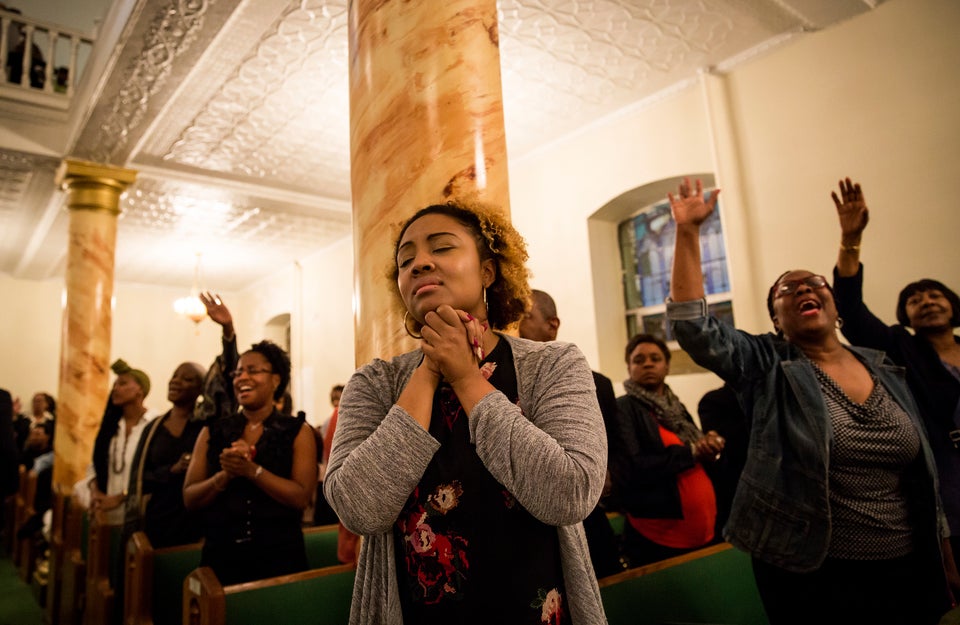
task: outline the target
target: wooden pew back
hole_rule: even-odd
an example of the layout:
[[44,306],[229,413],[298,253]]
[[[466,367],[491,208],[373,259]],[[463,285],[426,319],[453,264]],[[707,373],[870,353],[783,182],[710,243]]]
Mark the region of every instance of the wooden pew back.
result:
[[601,595],[609,625],[658,625],[664,623],[704,624],[711,623],[735,623],[739,625],[769,625],[754,581],[750,556],[723,543],[674,558],[629,570],[599,580]]
[[69,508],[70,496],[57,484],[53,484],[52,489],[52,514],[51,518],[49,572],[47,581],[46,601],[44,607],[46,623],[55,623],[59,610],[59,606],[64,558],[66,550],[65,541],[68,530],[65,525],[69,522]]
[[[35,512],[34,507],[37,485],[37,473],[20,465],[19,470],[19,486],[15,501],[14,524],[14,535]],[[20,539],[15,537],[14,542],[13,561],[18,570],[22,580],[28,581],[32,564],[29,560],[32,551],[29,547],[33,539]]]
[[120,544],[122,526],[102,523],[98,515],[93,515],[89,527],[85,582],[85,601],[83,613],[83,622],[87,625],[103,625],[112,622],[115,598],[116,594],[114,581],[120,570],[122,555]]
[[[183,583],[190,572],[199,566],[202,542],[182,546],[154,549],[145,533],[135,532],[125,548],[125,588],[130,590],[124,593],[123,625],[179,625],[182,614],[181,602]],[[303,529],[309,567],[317,569],[340,564],[336,558],[337,524]],[[162,597],[162,601],[153,601],[153,597]]]
[[88,512],[75,498],[71,498],[68,505],[64,527],[64,549],[58,594],[56,618],[49,621],[60,625],[75,625],[79,623],[84,607],[87,541],[89,530]]
[[183,625],[261,625],[265,623],[309,623],[313,625],[342,625],[348,622],[355,571],[353,565],[338,565],[309,571],[222,587],[211,569],[202,567],[192,572],[184,582]]
[[133,534],[127,544],[126,555],[123,625],[179,625],[182,611],[182,594],[183,582],[190,572],[199,567],[202,542],[178,546],[154,549],[145,533],[141,531]]

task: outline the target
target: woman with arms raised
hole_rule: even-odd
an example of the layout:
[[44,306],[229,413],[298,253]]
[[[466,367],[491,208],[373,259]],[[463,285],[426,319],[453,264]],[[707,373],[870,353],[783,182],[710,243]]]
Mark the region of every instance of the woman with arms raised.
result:
[[283,416],[276,409],[275,402],[282,397],[290,378],[290,359],[280,347],[269,341],[262,341],[240,356],[237,368],[233,373],[233,390],[241,410],[208,423],[199,434],[187,470],[183,494],[187,509],[203,509],[205,532],[200,566],[210,566],[224,586],[308,569],[301,523],[302,513],[310,501],[316,482],[317,464],[314,434],[303,418]]
[[529,301],[525,242],[500,212],[486,207],[451,203],[426,207],[406,221],[397,240],[392,276],[408,332],[420,339],[420,348],[387,361],[375,360],[356,372],[343,391],[324,492],[346,527],[362,536],[350,623],[553,623],[596,624],[606,622],[581,522],[597,504],[603,486],[606,463],[605,433],[589,366],[573,344],[530,342],[497,332],[520,320]]
[[834,287],[838,310],[845,321],[841,331],[850,344],[884,350],[895,363],[905,367],[907,382],[919,407],[939,471],[941,497],[951,536],[943,545],[946,569],[955,596],[960,596],[960,496],[960,339],[953,332],[960,323],[960,299],[955,292],[939,281],[927,278],[910,283],[900,291],[896,312],[898,324],[889,326],[871,312],[863,300],[864,268],[860,261],[861,240],[870,215],[860,184],[847,179],[839,182],[840,194],[832,193],[841,228],[841,240],[837,263],[834,269]]
[[752,421],[748,456],[725,531],[726,540],[753,555],[754,575],[771,624],[812,622],[932,625],[948,607],[948,593],[940,555],[942,520],[933,456],[901,369],[892,365],[883,352],[844,346],[837,336],[838,313],[827,279],[804,270],[790,270],[774,281],[766,303],[777,334],[752,335],[719,322],[707,314],[700,261],[699,226],[715,207],[716,193],[705,202],[699,180],[695,189],[685,180],[677,197],[669,195],[677,232],[668,316],[681,346],[700,364],[731,383]]

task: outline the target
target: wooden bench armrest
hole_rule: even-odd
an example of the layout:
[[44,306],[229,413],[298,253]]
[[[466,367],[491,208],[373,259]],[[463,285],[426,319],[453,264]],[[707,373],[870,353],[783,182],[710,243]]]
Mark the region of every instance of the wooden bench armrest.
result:
[[200,567],[195,570],[184,580],[183,593],[183,625],[208,625],[224,622],[226,609],[224,588],[210,567]]

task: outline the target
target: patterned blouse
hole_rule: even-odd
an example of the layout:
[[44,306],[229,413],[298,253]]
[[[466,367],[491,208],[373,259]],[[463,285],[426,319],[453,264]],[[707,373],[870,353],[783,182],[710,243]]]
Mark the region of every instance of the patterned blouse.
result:
[[832,530],[829,557],[856,560],[880,560],[903,556],[913,552],[913,527],[906,493],[912,471],[920,470],[920,436],[907,415],[877,378],[873,378],[874,388],[862,405],[854,402],[831,377],[814,364],[814,368],[824,396],[833,432],[833,439],[830,457],[830,499]]
[[[430,433],[442,444],[401,512],[394,527],[398,578],[404,622],[421,624],[440,623],[571,623],[566,609],[557,529],[534,518],[485,468],[469,438],[468,417],[449,385],[441,383],[434,396]],[[493,386],[516,403],[518,396],[516,374],[509,342],[502,339],[481,364],[481,371]]]

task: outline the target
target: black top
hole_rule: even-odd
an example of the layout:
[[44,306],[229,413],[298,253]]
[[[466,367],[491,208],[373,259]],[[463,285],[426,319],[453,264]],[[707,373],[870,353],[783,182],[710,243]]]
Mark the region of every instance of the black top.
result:
[[185,544],[198,541],[203,535],[201,519],[196,512],[187,511],[183,502],[183,486],[186,472],[172,473],[171,469],[185,453],[191,453],[195,442],[204,424],[199,421],[188,421],[179,437],[173,435],[163,424],[169,417],[169,411],[150,427],[154,429],[151,437],[149,429],[140,438],[131,473],[131,485],[137,480],[137,471],[148,437],[150,441],[144,462],[141,494],[150,496],[146,507],[143,522],[143,528],[154,548]]
[[[400,597],[405,622],[421,624],[438,623],[570,623],[566,610],[554,611],[564,593],[557,529],[536,519],[487,471],[470,440],[467,415],[450,386],[442,382],[434,396],[430,433],[441,445],[401,512],[394,527]],[[518,399],[516,374],[510,344],[503,339],[481,364],[481,370],[492,385],[514,402]]]
[[[200,565],[212,567],[222,584],[231,584],[301,571],[308,569],[301,522],[302,511],[285,505],[272,498],[252,481],[244,478],[234,478],[203,512],[205,540]],[[288,479],[292,477],[294,441],[304,422],[303,418],[287,417],[275,411],[263,422],[261,438],[256,443],[255,462],[271,473]],[[220,470],[219,457],[222,450],[241,437],[246,424],[246,417],[241,412],[209,423],[210,434],[207,458],[208,476]]]
[[13,416],[12,397],[8,391],[0,388],[0,496],[5,497],[16,492],[19,486],[17,454],[17,446],[13,429]]
[[714,430],[726,440],[719,461],[705,464],[705,468],[713,484],[717,501],[717,516],[716,535],[720,536],[729,514],[731,505],[746,459],[749,440],[749,427],[748,418],[740,405],[735,392],[728,383],[723,386],[705,393],[698,404],[698,412],[703,432]]

